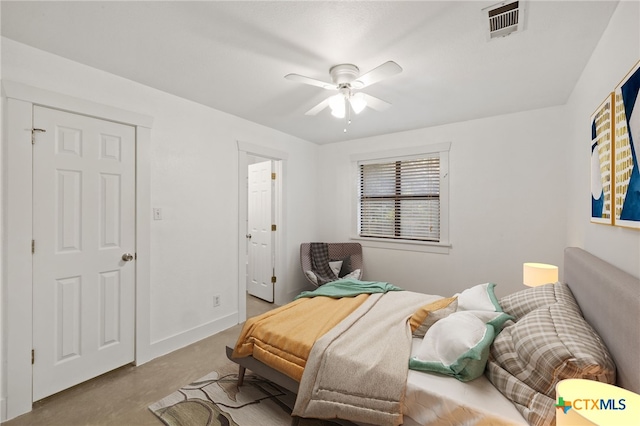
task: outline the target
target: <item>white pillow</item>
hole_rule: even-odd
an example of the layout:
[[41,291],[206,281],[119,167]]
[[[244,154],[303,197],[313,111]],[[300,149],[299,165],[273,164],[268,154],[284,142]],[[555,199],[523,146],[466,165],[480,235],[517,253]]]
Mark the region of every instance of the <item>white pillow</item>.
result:
[[436,322],[427,332],[420,346],[414,356],[418,359],[425,361],[439,361],[446,365],[450,365],[457,361],[459,357],[470,349],[474,347],[482,340],[485,335],[486,331],[485,323],[472,313],[463,311],[454,313]]
[[343,262],[342,260],[338,261],[331,261],[330,260],[329,265],[336,278],[338,278]]
[[409,320],[413,330],[413,337],[423,338],[430,327],[438,321],[457,311],[457,297],[450,297],[452,298],[440,299],[425,305],[417,309]]
[[317,278],[315,274],[311,270],[307,270],[306,272],[305,270],[305,274],[316,286],[317,284]]
[[489,354],[489,348],[495,336],[494,326],[487,324],[471,312],[465,311],[458,311],[438,321],[430,327],[414,356],[410,360],[410,369],[434,372],[453,376],[462,381],[472,380],[483,374]]
[[340,279],[354,279],[359,280],[361,277],[361,270],[359,269],[355,269],[355,270],[344,276]]
[[463,312],[468,313],[473,315],[484,323],[493,326],[497,335],[500,332],[507,321],[515,319],[514,317],[506,313],[502,312],[485,311],[477,310],[467,311],[457,311],[462,313]]
[[481,311],[502,312],[502,309],[499,304],[494,292],[495,283],[486,283],[484,284],[480,284],[465,290],[457,295],[458,297],[458,311],[477,310]]
[[[348,274],[341,278],[339,279],[355,279],[359,280],[361,276],[361,271],[360,269],[356,269]],[[318,282],[317,277],[313,271],[309,270],[305,271],[304,271],[306,276],[317,286]],[[341,261],[337,261],[341,263],[343,262]],[[338,272],[339,270],[341,268],[338,268]]]

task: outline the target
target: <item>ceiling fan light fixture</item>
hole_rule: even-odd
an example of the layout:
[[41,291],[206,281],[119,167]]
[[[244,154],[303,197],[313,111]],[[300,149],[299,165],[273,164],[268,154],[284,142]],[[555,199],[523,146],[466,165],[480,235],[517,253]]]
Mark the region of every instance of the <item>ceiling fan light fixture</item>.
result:
[[331,114],[333,116],[341,119],[345,117],[345,111],[343,108],[342,110],[336,109],[332,109]]
[[329,104],[331,111],[332,115],[337,118],[344,118],[346,111],[345,102],[345,98],[342,94],[338,94],[331,97]]
[[359,114],[367,105],[367,103],[363,93],[356,93],[356,94],[350,97],[349,100],[351,107],[356,114]]
[[391,104],[373,96],[363,93],[353,93],[352,90],[359,90],[402,72],[402,68],[393,61],[388,61],[361,75],[358,67],[352,64],[339,64],[330,68],[331,83],[297,74],[288,74],[284,77],[289,80],[330,90],[336,90],[340,93],[326,98],[304,114],[314,116],[327,107],[330,107],[332,115],[337,118],[347,118],[347,123],[351,122],[351,112],[358,114],[368,107],[378,111],[383,111],[389,108]]

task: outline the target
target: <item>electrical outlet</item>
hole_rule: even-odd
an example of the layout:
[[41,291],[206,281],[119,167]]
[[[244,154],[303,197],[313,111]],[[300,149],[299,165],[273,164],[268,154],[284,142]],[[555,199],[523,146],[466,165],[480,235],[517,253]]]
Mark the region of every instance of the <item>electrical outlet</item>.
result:
[[214,295],[213,298],[213,307],[217,307],[220,306],[220,295]]

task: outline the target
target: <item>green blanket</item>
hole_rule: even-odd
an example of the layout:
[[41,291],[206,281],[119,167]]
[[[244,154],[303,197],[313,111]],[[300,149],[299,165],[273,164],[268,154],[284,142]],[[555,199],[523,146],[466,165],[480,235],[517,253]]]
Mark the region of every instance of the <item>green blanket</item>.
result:
[[385,282],[362,281],[354,279],[341,279],[324,284],[313,291],[305,291],[298,295],[294,300],[301,298],[310,298],[318,296],[322,296],[334,298],[351,297],[361,294],[386,293],[389,291],[402,291],[402,289],[389,283]]

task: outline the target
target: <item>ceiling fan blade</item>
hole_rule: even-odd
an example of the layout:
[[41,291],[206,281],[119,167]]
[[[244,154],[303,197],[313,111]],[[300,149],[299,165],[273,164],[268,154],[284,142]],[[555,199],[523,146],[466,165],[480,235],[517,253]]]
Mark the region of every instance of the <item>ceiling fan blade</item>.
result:
[[319,87],[329,90],[334,90],[338,87],[334,84],[315,79],[292,73],[285,76],[284,78],[301,83]]
[[315,106],[305,113],[305,115],[309,115],[312,116],[317,114],[324,109],[329,106],[330,102],[333,97],[333,96],[327,98]]
[[352,83],[352,88],[358,89],[366,87],[384,79],[392,76],[401,72],[402,72],[402,68],[396,63],[392,61],[388,61],[368,72],[359,77],[357,80]]
[[390,108],[391,104],[383,100],[373,96],[363,93],[360,94],[364,97],[365,101],[366,99],[367,106],[377,111],[384,111]]

